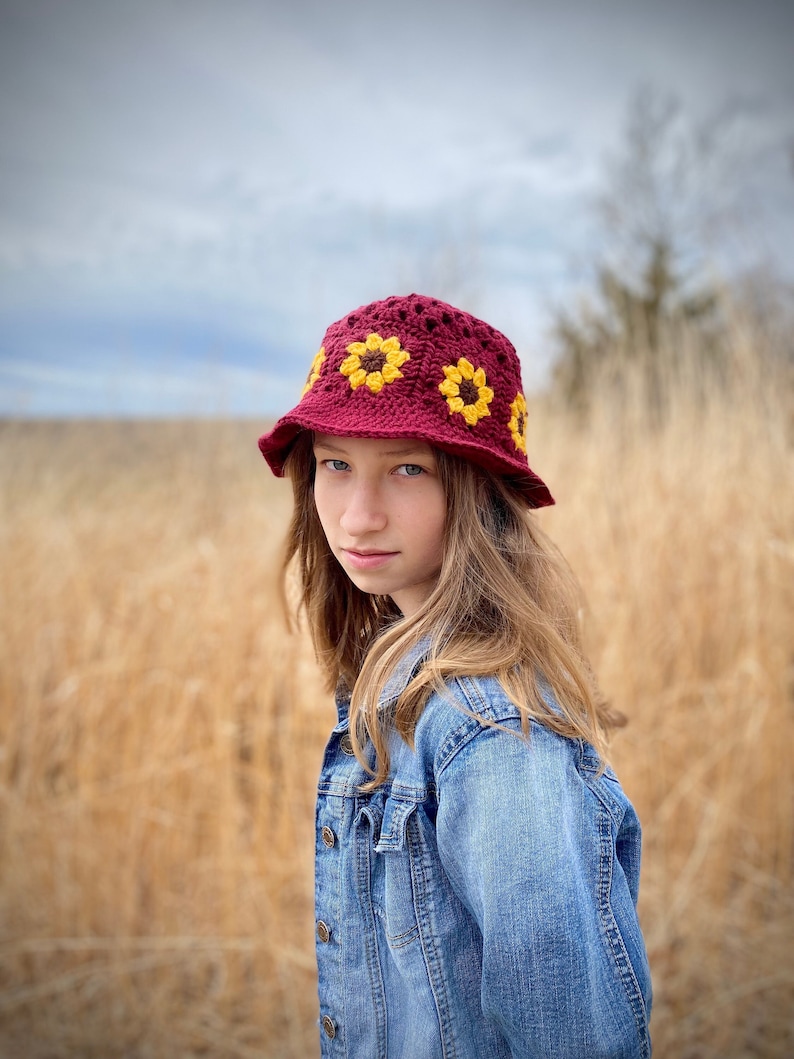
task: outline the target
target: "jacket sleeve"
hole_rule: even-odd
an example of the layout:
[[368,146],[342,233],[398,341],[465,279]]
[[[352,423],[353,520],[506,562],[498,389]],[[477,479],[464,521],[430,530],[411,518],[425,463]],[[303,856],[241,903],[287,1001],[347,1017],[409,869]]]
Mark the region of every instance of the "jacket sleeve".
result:
[[[482,934],[482,1008],[485,1017],[495,1022],[516,1059],[635,1059],[651,1055],[647,1024],[650,987],[645,952],[630,887],[615,852],[624,812],[632,810],[615,779],[613,801],[607,778],[592,783],[577,769],[578,744],[533,723],[529,741],[521,736],[518,719],[504,722],[519,734],[482,726],[439,768],[437,834],[441,861],[458,896],[475,919]],[[597,785],[607,785],[603,799],[597,792]]]

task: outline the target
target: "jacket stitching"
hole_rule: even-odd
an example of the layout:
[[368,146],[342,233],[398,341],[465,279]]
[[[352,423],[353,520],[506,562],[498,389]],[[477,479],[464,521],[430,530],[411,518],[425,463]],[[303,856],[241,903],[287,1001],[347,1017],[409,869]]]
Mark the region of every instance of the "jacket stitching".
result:
[[643,1059],[649,1055],[647,1036],[645,1031],[646,1015],[642,993],[611,904],[612,868],[612,820],[606,806],[599,801],[600,808],[597,815],[599,832],[599,872],[598,905],[603,932],[612,952],[615,967],[622,982],[635,1022],[642,1049]]
[[[386,1059],[387,1016],[385,990],[381,970],[371,886],[370,842],[368,837],[362,840],[360,834],[354,845],[358,847],[356,862],[356,890],[361,906],[364,919],[369,921],[370,929],[363,932],[364,939],[365,960],[369,976],[372,996],[377,998],[377,1002],[373,1005],[373,1015],[378,1052],[374,1059]],[[374,830],[374,820],[365,806],[358,814],[355,822],[358,830]]]
[[417,923],[419,930],[419,938],[423,953],[427,975],[434,1001],[439,1022],[439,1034],[443,1059],[455,1059],[457,1050],[452,1039],[451,1019],[449,1009],[449,1001],[436,945],[431,927],[427,896],[428,891],[426,870],[420,840],[412,837],[410,832],[414,830],[418,831],[418,823],[414,817],[408,817],[408,828],[407,843],[413,890],[415,896],[419,893],[424,899],[421,903],[417,902]]

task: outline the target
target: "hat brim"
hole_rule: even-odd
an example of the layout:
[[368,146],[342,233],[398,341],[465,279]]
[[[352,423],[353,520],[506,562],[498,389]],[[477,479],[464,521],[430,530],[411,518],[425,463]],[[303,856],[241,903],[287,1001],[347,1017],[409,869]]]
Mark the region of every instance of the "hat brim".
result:
[[[530,469],[501,457],[491,449],[459,440],[451,444],[449,438],[434,435],[432,431],[417,432],[415,427],[404,429],[392,427],[378,431],[378,436],[419,438],[432,446],[454,455],[461,455],[506,480],[523,496],[530,507],[537,508],[554,505],[555,501],[546,484]],[[272,430],[262,435],[258,442],[259,448],[276,477],[283,477],[285,461],[298,435],[304,431],[354,437],[371,437],[373,433],[361,427],[360,419],[348,427],[340,420],[339,409],[335,409],[333,425],[324,422],[319,418],[289,413],[280,419]]]

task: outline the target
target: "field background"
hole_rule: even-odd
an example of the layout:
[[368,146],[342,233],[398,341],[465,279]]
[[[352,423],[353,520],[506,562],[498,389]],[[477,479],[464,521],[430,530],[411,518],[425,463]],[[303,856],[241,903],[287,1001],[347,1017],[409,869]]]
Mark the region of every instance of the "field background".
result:
[[[306,1058],[318,1054],[311,903],[314,781],[333,709],[304,642],[285,633],[277,593],[280,544],[290,504],[289,487],[271,478],[255,446],[260,425],[247,422],[7,422],[0,424],[0,580],[0,1056],[4,1059]],[[529,449],[537,470],[552,484],[559,506],[538,516],[571,561],[587,593],[587,640],[605,692],[630,721],[614,740],[613,761],[644,822],[645,846],[640,910],[655,979],[653,1034],[658,1059],[794,1055],[793,827],[791,795],[794,579],[794,477],[790,380],[760,372],[748,345],[727,387],[673,386],[664,416],[652,418],[627,384],[619,401],[598,397],[586,423],[541,402],[531,409]]]

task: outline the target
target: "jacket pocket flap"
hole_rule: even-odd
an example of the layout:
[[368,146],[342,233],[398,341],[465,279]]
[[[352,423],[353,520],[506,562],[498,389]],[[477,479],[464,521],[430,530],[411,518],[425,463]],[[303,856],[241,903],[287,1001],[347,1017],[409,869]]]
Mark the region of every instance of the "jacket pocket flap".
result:
[[407,822],[411,814],[416,808],[416,802],[389,798],[385,803],[379,839],[374,850],[379,853],[403,850],[405,845]]

